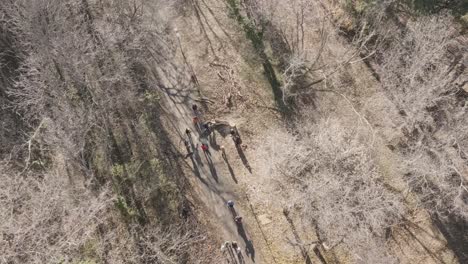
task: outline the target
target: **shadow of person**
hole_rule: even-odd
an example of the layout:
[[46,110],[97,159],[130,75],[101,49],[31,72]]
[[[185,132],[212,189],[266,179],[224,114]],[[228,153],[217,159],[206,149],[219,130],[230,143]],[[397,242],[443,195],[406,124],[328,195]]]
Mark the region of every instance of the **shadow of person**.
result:
[[203,151],[208,162],[208,163],[212,163],[211,153],[209,149],[204,151]]
[[192,136],[191,132],[189,133],[187,133],[187,137],[190,144],[193,149],[193,147],[194,145]]
[[211,157],[211,153],[210,155],[208,151],[204,153],[207,161],[208,162],[208,166],[210,170],[210,172],[215,181],[218,182],[218,177],[216,169],[213,163]]
[[229,244],[226,249],[228,253],[230,258],[230,262],[227,263],[236,263],[236,258],[232,248]]
[[192,144],[193,154],[193,156],[195,159],[198,165],[200,165],[202,167],[204,166],[199,153],[198,149],[198,145],[197,143],[194,147]]
[[217,132],[213,131],[208,135],[208,137],[210,144],[214,150],[218,151],[220,150],[220,146],[217,144],[216,139],[216,133]]
[[246,247],[245,251],[247,256],[251,256],[250,257],[253,262],[255,262],[255,251],[252,240],[248,240],[246,243]]
[[249,173],[252,173],[252,171],[248,161],[243,151],[241,146],[237,144],[236,145],[236,149],[242,162],[247,169],[248,169]]
[[244,264],[245,262],[244,258],[241,251],[238,251],[237,254],[238,260],[239,262],[237,263],[241,264]]
[[214,165],[210,163],[209,165],[210,171],[212,175],[216,182],[218,182],[218,177],[217,172],[214,166],[212,166]]
[[248,239],[244,228],[242,222],[240,223],[236,223],[237,227],[238,234],[239,234],[246,244],[247,244]]
[[237,215],[237,213],[234,207],[229,207],[230,212],[233,218],[235,218]]
[[255,251],[252,240],[249,240],[247,237],[245,229],[242,223],[236,223],[238,233],[244,241],[246,245],[246,246],[245,250],[248,257],[249,255],[253,262],[255,262]]
[[228,167],[229,172],[234,182],[237,184],[238,182],[235,176],[233,169],[230,164],[227,158],[228,157],[223,157],[223,158],[225,161]]
[[197,163],[194,159],[193,154],[191,157],[190,155],[191,162],[192,160],[193,170],[195,174],[198,178],[201,178],[201,175],[199,169],[197,165]]
[[431,218],[433,222],[439,229],[446,240],[449,248],[453,251],[459,263],[468,263],[468,220],[458,217],[452,213],[444,217],[438,213],[434,213]]

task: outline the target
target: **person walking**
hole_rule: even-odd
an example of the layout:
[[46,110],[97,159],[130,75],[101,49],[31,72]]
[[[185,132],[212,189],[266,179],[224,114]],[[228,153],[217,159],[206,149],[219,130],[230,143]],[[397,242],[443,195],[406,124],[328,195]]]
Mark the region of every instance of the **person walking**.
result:
[[230,133],[233,140],[236,146],[237,147],[241,145],[242,143],[242,141],[239,135],[236,131],[237,130],[231,129]]
[[232,242],[230,241],[225,241],[223,246],[225,250],[226,253],[226,251],[228,252],[228,256],[226,256],[226,259],[229,255],[228,263],[237,263],[235,256],[233,251],[234,251],[232,247]]
[[206,154],[210,156],[211,154],[209,150],[209,146],[207,144],[203,143],[202,142],[201,148],[205,154]]
[[227,248],[224,242],[223,244],[222,244],[220,249],[223,254],[226,252]]
[[242,252],[240,247],[238,247],[236,251],[239,262],[237,263],[242,264],[246,263],[245,262],[243,257]]
[[244,263],[244,262],[240,246],[238,245],[236,241],[232,241],[231,244],[231,246],[234,252],[232,252],[236,254],[239,261],[238,263]]
[[238,245],[239,244],[235,241],[232,241],[231,246],[232,244],[232,247],[235,252],[239,252],[240,248]]
[[242,217],[241,216],[237,216],[235,217],[235,221],[237,224],[241,224],[242,222]]
[[221,246],[220,251],[221,249],[222,254],[225,258],[228,263],[233,263],[236,261],[233,258],[232,252],[230,246],[231,246],[229,241],[225,241]]
[[226,154],[224,145],[221,145],[220,148],[222,156],[223,159],[226,160],[227,160],[227,155]]
[[230,200],[227,201],[227,206],[231,209],[235,208],[234,207],[234,201]]
[[202,132],[202,137],[210,137],[211,135],[211,122],[208,121],[208,122],[203,123],[202,126],[203,131]]
[[226,249],[229,249],[231,244],[231,242],[230,241],[226,241],[223,243],[223,247]]
[[236,146],[241,146],[242,142],[242,141],[240,137],[240,136],[237,135],[234,140]]

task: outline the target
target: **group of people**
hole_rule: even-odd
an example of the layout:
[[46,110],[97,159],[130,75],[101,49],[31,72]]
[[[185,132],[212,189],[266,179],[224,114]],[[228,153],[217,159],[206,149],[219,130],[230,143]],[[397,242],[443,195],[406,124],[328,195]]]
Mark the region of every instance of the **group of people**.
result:
[[236,241],[226,241],[222,244],[221,249],[221,251],[224,256],[224,257],[229,258],[232,260],[235,258],[234,255],[234,254],[238,256],[237,257],[240,263],[243,263],[243,258],[240,247]]
[[[197,105],[193,103],[192,108],[194,116],[192,120],[194,125],[198,132],[199,132],[203,135],[209,136],[213,129],[212,130],[213,123],[209,121],[202,123],[200,119],[200,112]],[[188,127],[185,131],[187,138],[184,142],[187,152],[186,158],[194,154],[190,143],[191,137],[191,131]],[[241,146],[242,142],[240,135],[235,127],[230,128],[230,134],[237,148]],[[201,142],[201,149],[205,154],[210,155],[209,146],[206,142]],[[226,159],[226,155],[224,146],[221,146],[222,155],[224,159]]]
[[[244,263],[242,254],[241,249],[237,243],[236,241],[231,242],[227,241],[221,246],[221,249],[222,253],[227,257],[225,254],[226,250],[231,250],[235,252],[238,258],[239,262],[240,263]],[[242,225],[242,217],[235,212],[234,207],[234,201],[230,200],[228,200],[226,204],[231,212],[234,216],[234,220],[238,226],[238,227]]]
[[[191,137],[191,132],[192,132],[188,127],[185,131],[185,133],[187,137],[184,141],[184,145],[185,145],[187,152],[187,156],[186,154],[185,158],[190,157],[193,155],[192,145],[191,142],[192,138]],[[194,113],[193,122],[197,130],[197,131],[201,132],[199,124],[200,122],[200,113],[196,104],[195,104],[191,106]],[[202,143],[201,148],[203,152],[209,154],[209,148],[207,144],[206,143]]]
[[[202,135],[210,135],[212,131],[212,127],[213,123],[208,121],[208,122],[201,123],[200,117],[200,113],[196,104],[192,104],[192,108],[194,116],[192,121],[194,125],[198,132]],[[233,258],[233,252],[236,255],[240,263],[243,263],[242,253],[240,248],[236,241],[225,241],[221,247],[221,250],[227,258],[226,252]],[[188,153],[186,157],[193,155],[191,140],[191,131],[188,127],[185,131],[187,138],[184,142],[187,152]],[[241,146],[242,142],[241,138],[235,127],[231,127],[229,133],[235,144],[236,148]],[[234,201],[230,200],[226,204],[233,214],[234,221],[238,225],[242,225],[242,217],[235,212],[234,207]],[[205,154],[210,155],[208,143],[202,141],[201,148]],[[221,150],[223,159],[227,158],[224,146],[221,146],[220,149]]]

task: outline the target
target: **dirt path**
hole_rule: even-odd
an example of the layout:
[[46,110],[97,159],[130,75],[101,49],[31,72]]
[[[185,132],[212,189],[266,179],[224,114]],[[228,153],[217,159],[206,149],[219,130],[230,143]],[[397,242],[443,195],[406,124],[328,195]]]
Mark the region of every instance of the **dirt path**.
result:
[[[228,174],[224,173],[227,165],[221,156],[221,152],[215,150],[216,143],[208,142],[210,149],[210,154],[205,154],[201,149],[202,140],[192,121],[193,116],[191,106],[194,102],[190,99],[192,91],[181,88],[172,88],[168,89],[163,89],[164,98],[163,102],[164,108],[173,126],[178,132],[180,138],[187,138],[184,131],[188,128],[192,131],[190,139],[190,143],[194,152],[193,156],[187,159],[193,173],[193,178],[190,179],[199,199],[203,201],[208,214],[204,216],[210,224],[217,228],[213,233],[225,241],[237,241],[241,249],[241,260],[234,254],[226,254],[226,263],[268,263],[261,260],[264,259],[261,252],[257,247],[257,239],[254,239],[249,231],[256,224],[246,222],[239,225],[234,222],[234,216],[237,214],[245,218],[253,219],[249,210],[243,210],[242,207],[247,208],[242,200],[243,195],[239,194],[240,190],[233,185],[233,178]],[[232,200],[236,203],[233,211],[229,210],[227,203],[228,200]],[[229,138],[225,138],[229,143],[233,144]],[[216,131],[216,137],[222,138]],[[229,159],[240,158],[238,157],[229,157]]]
[[[251,45],[238,25],[229,16],[225,4],[217,1],[198,1],[197,11],[191,10],[182,16],[176,12],[171,20],[171,28],[178,46],[175,58],[178,64],[159,65],[158,75],[162,80],[164,96],[162,101],[170,123],[179,135],[178,139],[180,152],[187,153],[181,140],[185,135],[185,129],[189,128],[194,131],[191,106],[195,98],[205,97],[216,102],[209,104],[209,108],[205,113],[207,117],[224,120],[237,124],[244,142],[249,146],[244,152],[237,151],[230,137],[223,138],[216,132],[217,145],[225,145],[228,161],[223,160],[220,151],[214,150],[215,145],[210,143],[211,161],[203,154],[198,133],[193,132],[193,144],[197,150],[192,160],[187,157],[186,162],[191,172],[187,173],[194,193],[192,196],[197,198],[197,206],[203,207],[197,211],[205,213],[201,217],[212,234],[219,239],[219,245],[214,249],[218,254],[223,241],[237,241],[241,247],[245,263],[304,263],[303,251],[291,241],[295,241],[294,231],[282,213],[282,205],[270,197],[275,191],[271,183],[264,184],[267,178],[262,173],[262,168],[270,165],[257,163],[257,147],[255,143],[270,129],[278,126],[279,117],[268,81]],[[236,212],[243,217],[243,228],[237,227],[226,205],[227,200],[234,200],[236,204]],[[196,75],[201,90],[194,89],[194,84],[190,81],[192,72]],[[232,96],[231,108],[224,103],[228,95]],[[309,254],[314,263],[321,263],[314,257],[311,246]],[[303,239],[311,242],[315,239],[302,236],[304,230],[298,229]],[[251,172],[245,165],[252,165]],[[226,261],[220,263],[235,263]]]

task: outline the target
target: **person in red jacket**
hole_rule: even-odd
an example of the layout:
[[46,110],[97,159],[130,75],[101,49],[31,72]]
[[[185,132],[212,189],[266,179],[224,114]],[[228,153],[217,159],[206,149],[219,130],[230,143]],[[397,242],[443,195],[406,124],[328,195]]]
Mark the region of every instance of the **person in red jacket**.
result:
[[201,146],[201,148],[204,152],[209,153],[209,150],[208,152],[209,148],[208,145],[207,145],[203,143]]

